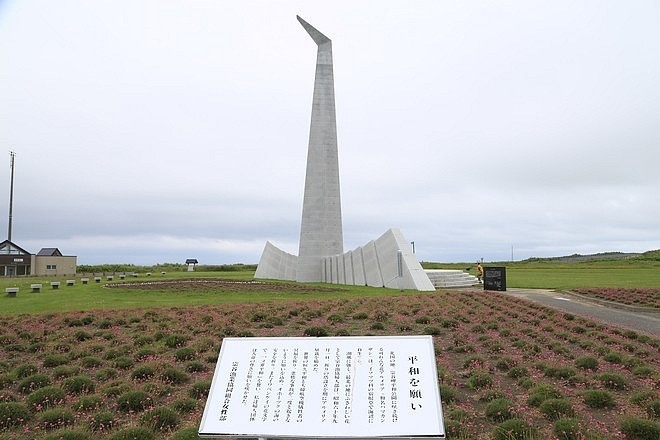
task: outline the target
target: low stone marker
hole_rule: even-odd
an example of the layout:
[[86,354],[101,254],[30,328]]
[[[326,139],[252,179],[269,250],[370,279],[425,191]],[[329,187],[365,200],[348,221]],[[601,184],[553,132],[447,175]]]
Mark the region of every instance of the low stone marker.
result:
[[41,291],[42,285],[43,284],[31,284],[31,288],[33,293],[39,293]]
[[19,288],[17,287],[9,287],[5,289],[6,292],[8,297],[16,297],[17,293],[19,292]]
[[112,281],[114,278],[114,276],[113,275],[110,275],[106,276],[106,278],[108,281]]
[[88,284],[89,280],[89,278],[81,278],[82,285],[83,284]]
[[432,336],[390,336],[386,337],[262,338],[224,338],[198,433],[199,437],[209,439],[227,436],[268,438],[321,439],[329,440],[378,438],[395,439],[445,439],[445,433]]
[[71,286],[75,285],[75,280],[66,280],[66,282],[67,286]]
[[100,283],[101,281],[101,277],[95,277],[95,279],[94,279],[96,283]]
[[50,284],[52,289],[56,290],[57,289],[59,288],[60,284],[60,282],[51,282]]
[[124,274],[120,274],[119,277],[122,281],[123,280],[126,278],[126,275]]

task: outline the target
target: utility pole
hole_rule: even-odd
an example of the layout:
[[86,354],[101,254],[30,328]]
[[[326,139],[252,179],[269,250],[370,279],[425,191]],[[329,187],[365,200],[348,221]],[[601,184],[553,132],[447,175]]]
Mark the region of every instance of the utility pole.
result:
[[12,228],[13,206],[13,198],[14,176],[14,172],[15,152],[10,150],[10,166],[11,170],[10,187],[9,211],[8,234],[8,241],[12,242],[11,241],[12,237]]

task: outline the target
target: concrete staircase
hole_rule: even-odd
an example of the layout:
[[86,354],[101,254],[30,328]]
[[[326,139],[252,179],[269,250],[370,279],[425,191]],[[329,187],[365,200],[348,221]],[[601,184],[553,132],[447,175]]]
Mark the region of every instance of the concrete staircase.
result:
[[480,284],[478,280],[475,276],[461,270],[455,270],[427,269],[425,272],[435,288],[446,288],[465,287],[469,287]]

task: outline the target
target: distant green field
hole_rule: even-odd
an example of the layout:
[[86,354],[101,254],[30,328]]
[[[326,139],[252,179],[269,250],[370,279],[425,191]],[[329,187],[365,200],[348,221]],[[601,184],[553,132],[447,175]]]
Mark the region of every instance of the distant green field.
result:
[[[660,287],[660,262],[656,261],[622,260],[608,260],[582,263],[543,262],[485,263],[484,266],[504,266],[507,270],[507,287],[536,288],[567,289],[582,287]],[[464,264],[423,263],[424,268],[469,269],[470,273],[475,274],[474,266],[468,263]]]
[[[95,283],[92,276],[89,284],[83,285],[78,277],[74,286],[66,286],[66,278],[52,278],[19,277],[15,278],[0,278],[0,313],[40,313],[82,310],[163,307],[177,307],[208,304],[298,300],[307,300],[317,298],[349,298],[400,294],[399,290],[356,286],[319,285],[329,287],[337,287],[336,291],[303,293],[299,292],[288,292],[284,289],[259,292],[220,291],[216,292],[177,292],[169,290],[146,291],[117,288],[109,289],[102,286],[107,282],[104,276],[101,283]],[[515,264],[486,264],[486,266],[504,265],[507,269],[507,287],[565,289],[585,287],[660,287],[660,264],[656,262],[639,263],[634,265],[600,262],[585,264]],[[155,274],[150,277],[126,278],[126,282],[199,277],[208,278],[212,277],[247,281],[253,279],[254,271],[215,272],[169,272],[165,274]],[[14,299],[5,294],[5,287],[19,287],[20,291]],[[434,267],[467,269],[469,264],[438,265]],[[41,283],[43,287],[41,293],[32,293],[30,285],[34,283]],[[61,281],[59,289],[53,290],[50,286],[50,281]],[[114,282],[120,282],[116,276]],[[474,274],[474,267],[469,271]]]
[[512,267],[507,270],[507,286],[512,287],[566,289],[581,287],[660,287],[660,268],[564,268],[560,267],[552,268],[526,268]]

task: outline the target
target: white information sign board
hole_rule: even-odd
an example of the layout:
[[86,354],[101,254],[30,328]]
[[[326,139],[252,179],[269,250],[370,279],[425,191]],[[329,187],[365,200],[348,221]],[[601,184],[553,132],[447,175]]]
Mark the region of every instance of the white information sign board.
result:
[[406,437],[445,438],[442,410],[438,386],[434,350],[431,336],[395,336],[387,337],[259,338],[224,338],[199,431],[200,438],[224,436],[329,438]]

